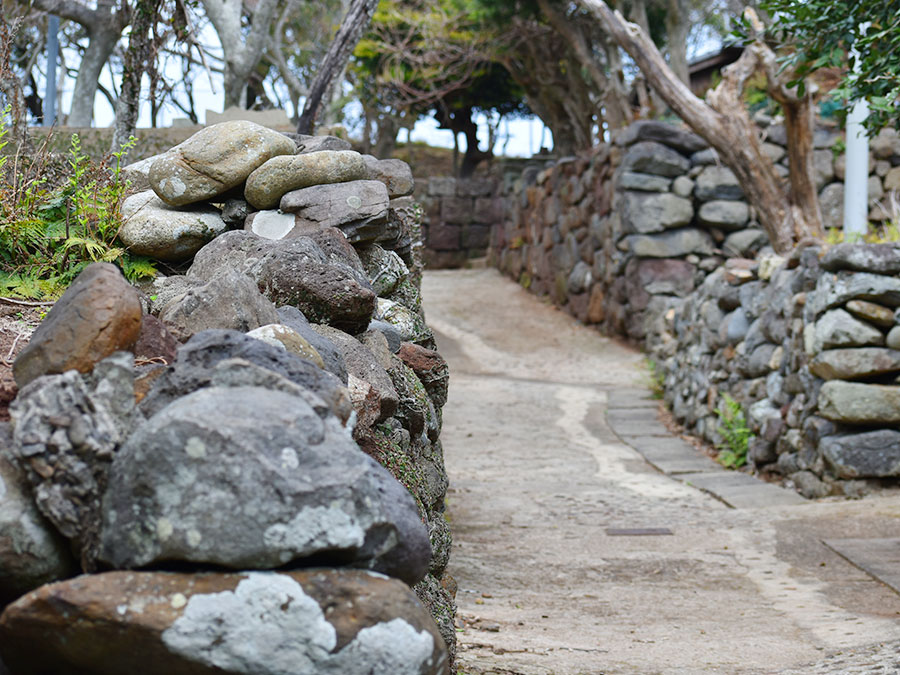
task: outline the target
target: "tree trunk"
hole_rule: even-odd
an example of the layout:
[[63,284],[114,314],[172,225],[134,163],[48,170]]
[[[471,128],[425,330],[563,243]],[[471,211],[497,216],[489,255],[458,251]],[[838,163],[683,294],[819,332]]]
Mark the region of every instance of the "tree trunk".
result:
[[298,123],[297,132],[303,134],[312,134],[316,119],[320,112],[323,99],[335,79],[342,73],[353,50],[365,31],[371,23],[372,17],[378,4],[378,0],[353,0],[334,39],[321,63],[309,90],[303,112]]
[[225,109],[232,106],[245,107],[247,83],[252,72],[257,66],[269,40],[270,29],[278,3],[277,0],[258,0],[252,13],[250,32],[245,34],[241,25],[243,6],[242,0],[202,0],[202,4],[213,26],[222,45],[225,64],[224,71]]
[[134,134],[140,109],[141,80],[153,56],[152,29],[157,19],[162,0],[137,0],[133,11],[129,44],[124,56],[122,84],[116,106],[115,126],[110,151],[118,152]]
[[[646,0],[632,0],[631,7],[630,17],[633,22],[638,25],[647,37],[649,44],[656,46],[652,41],[647,13]],[[651,82],[647,82],[647,94],[649,98],[649,108],[646,114],[649,118],[662,114],[664,110],[663,100]]]
[[597,17],[607,31],[632,57],[648,81],[682,119],[717,150],[722,160],[735,174],[750,204],[754,207],[774,249],[781,254],[789,252],[795,243],[810,236],[821,236],[823,231],[812,178],[811,109],[772,79],[769,84],[792,105],[800,106],[790,116],[788,143],[791,154],[791,192],[787,192],[770,159],[763,153],[758,131],[743,104],[742,95],[747,80],[761,67],[766,67],[771,77],[775,76],[775,56],[765,44],[758,40],[749,46],[739,60],[724,70],[721,84],[707,95],[708,105],[693,95],[686,85],[674,74],[646,34],[636,25],[627,23],[619,12],[614,12],[601,0],[577,0]]
[[686,0],[668,0],[666,17],[667,47],[669,58],[669,64],[676,76],[684,83],[689,85],[689,71],[686,52],[686,43],[690,27],[689,18],[689,8]]
[[105,29],[101,28],[97,30],[89,30],[89,42],[79,67],[73,92],[70,110],[67,120],[67,125],[74,127],[90,127],[92,124],[94,105],[100,74],[112,54],[119,36],[109,34]]

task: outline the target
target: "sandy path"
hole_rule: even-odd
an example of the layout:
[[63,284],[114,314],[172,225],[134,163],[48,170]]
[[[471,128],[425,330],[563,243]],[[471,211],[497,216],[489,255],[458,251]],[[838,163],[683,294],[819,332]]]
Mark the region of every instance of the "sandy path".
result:
[[[604,412],[609,393],[619,388],[639,386],[644,379],[641,354],[581,326],[490,270],[428,272],[423,286],[428,320],[451,367],[451,396],[444,415],[444,446],[451,487],[448,499],[455,540],[451,571],[459,583],[458,603],[462,620],[460,673],[574,674],[579,673],[772,673],[798,667],[800,672],[852,672],[848,663],[886,664],[889,669],[858,672],[900,672],[895,641],[900,639],[900,597],[823,546],[822,538],[865,536],[891,537],[900,534],[900,501],[894,498],[737,510],[657,472],[609,430]],[[672,536],[608,536],[607,528],[671,528]],[[808,665],[830,657],[823,667]]]

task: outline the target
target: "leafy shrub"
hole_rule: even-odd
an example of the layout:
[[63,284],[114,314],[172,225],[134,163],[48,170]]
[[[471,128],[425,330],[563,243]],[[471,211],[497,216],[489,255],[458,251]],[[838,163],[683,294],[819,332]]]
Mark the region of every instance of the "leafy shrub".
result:
[[[82,269],[92,262],[103,261],[117,264],[130,282],[155,275],[155,266],[149,259],[129,254],[116,240],[122,220],[120,207],[129,185],[121,175],[121,158],[135,143],[134,137],[119,151],[103,161],[95,162],[83,154],[78,136],[73,134],[64,166],[60,166],[60,158],[49,152],[47,140],[32,154],[0,155],[0,294],[28,298],[52,299],[59,296]],[[0,117],[0,154],[7,147],[10,124],[8,108]],[[107,164],[110,158],[115,161],[111,169]]]

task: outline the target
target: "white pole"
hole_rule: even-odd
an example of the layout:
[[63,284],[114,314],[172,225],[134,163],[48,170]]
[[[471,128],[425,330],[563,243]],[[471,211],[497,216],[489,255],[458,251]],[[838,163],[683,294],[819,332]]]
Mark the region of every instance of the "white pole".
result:
[[[850,242],[860,240],[868,231],[868,187],[869,141],[864,125],[869,110],[867,101],[862,99],[855,102],[847,118],[846,131],[844,202],[844,240]],[[858,70],[859,66],[858,53],[853,49],[854,60]],[[860,26],[860,34],[866,30],[867,23]]]

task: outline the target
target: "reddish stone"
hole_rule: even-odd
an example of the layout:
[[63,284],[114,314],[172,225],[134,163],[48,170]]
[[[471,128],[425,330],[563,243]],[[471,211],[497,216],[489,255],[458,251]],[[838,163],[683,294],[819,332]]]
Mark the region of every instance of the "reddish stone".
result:
[[412,343],[403,342],[397,356],[417,375],[434,403],[435,407],[440,408],[446,403],[449,383],[449,368],[447,363],[439,353]]
[[140,335],[134,348],[134,352],[137,359],[161,361],[168,365],[174,361],[176,349],[179,343],[168,330],[163,322],[151,315],[145,314],[142,318]]
[[19,388],[44,374],[58,374],[72,369],[85,373],[91,372],[96,363],[117,351],[133,349],[141,330],[142,309],[137,291],[127,283],[119,270],[110,263],[93,263],[83,270],[52,309],[33,335],[29,344],[20,354],[14,364],[14,375]]

